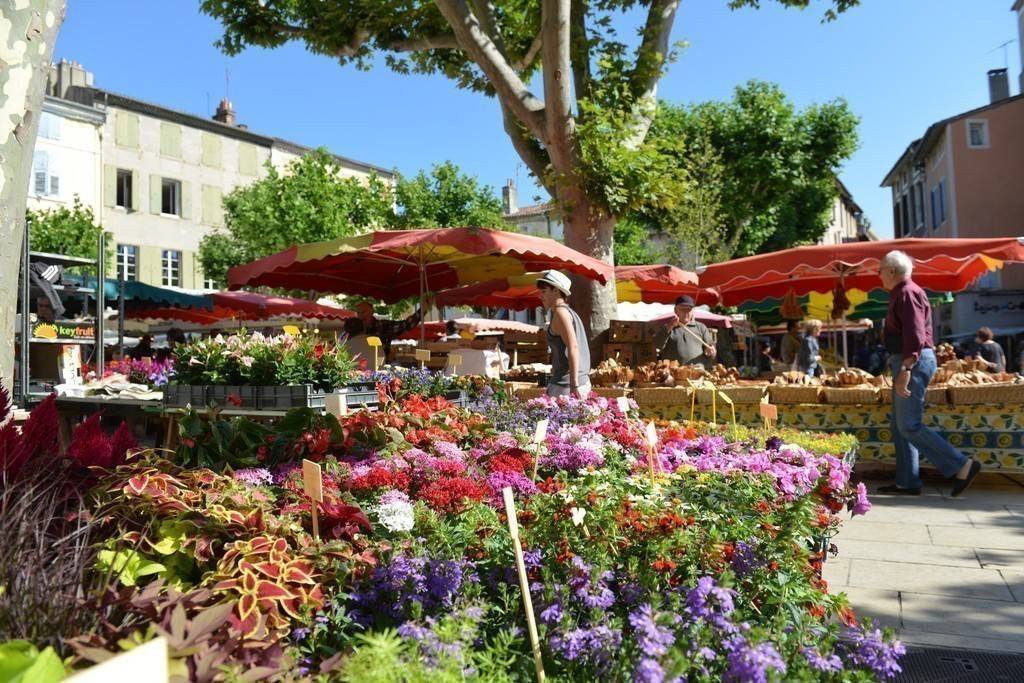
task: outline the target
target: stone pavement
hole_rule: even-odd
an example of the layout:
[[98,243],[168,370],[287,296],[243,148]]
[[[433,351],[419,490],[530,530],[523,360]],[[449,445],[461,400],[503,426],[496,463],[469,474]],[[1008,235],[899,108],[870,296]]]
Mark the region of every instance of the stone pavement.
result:
[[941,480],[926,480],[921,497],[887,496],[874,492],[882,481],[866,481],[873,509],[864,516],[847,520],[833,542],[840,552],[826,561],[823,574],[832,593],[845,592],[858,616],[877,618],[880,624],[897,629],[899,638],[908,645],[938,646],[1024,654],[1024,475],[982,474],[960,499],[949,498],[950,485]]

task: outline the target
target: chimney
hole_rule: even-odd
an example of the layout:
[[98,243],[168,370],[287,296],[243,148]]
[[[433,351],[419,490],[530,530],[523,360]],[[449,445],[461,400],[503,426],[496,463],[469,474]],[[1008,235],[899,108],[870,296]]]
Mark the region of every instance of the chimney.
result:
[[505,215],[510,215],[514,213],[518,210],[517,199],[517,193],[514,180],[508,179],[507,184],[503,187],[502,192],[503,211]]
[[79,63],[62,59],[58,64],[51,66],[46,87],[47,94],[58,98],[77,101],[81,99],[80,93],[84,90],[91,89],[93,85],[93,74],[89,72]]
[[1005,68],[988,70],[988,79],[990,95],[990,103],[995,103],[1006,99],[1010,97],[1009,87],[1008,70]]
[[223,98],[220,102],[216,111],[212,118],[216,121],[223,123],[230,126],[234,126],[236,121],[235,111],[233,110],[231,102],[227,98]]

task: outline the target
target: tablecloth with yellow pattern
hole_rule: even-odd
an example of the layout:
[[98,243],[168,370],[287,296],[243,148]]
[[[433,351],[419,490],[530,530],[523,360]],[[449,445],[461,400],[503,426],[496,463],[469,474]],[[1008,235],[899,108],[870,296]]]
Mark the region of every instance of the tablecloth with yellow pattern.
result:
[[[925,424],[940,433],[965,454],[978,460],[988,467],[1010,472],[1024,472],[1024,404],[1004,404],[986,405],[930,405],[925,409]],[[856,405],[802,404],[778,404],[779,426],[825,432],[844,432],[853,434],[860,442],[859,457],[863,460],[894,462],[889,404]],[[685,420],[690,418],[691,405],[640,405],[644,417],[671,420]],[[762,422],[757,404],[736,404],[736,422],[749,426],[759,426]],[[694,417],[700,420],[711,420],[712,406],[696,405]],[[719,402],[715,416],[718,421],[731,420],[730,407]],[[926,459],[922,453],[922,465],[927,465]]]

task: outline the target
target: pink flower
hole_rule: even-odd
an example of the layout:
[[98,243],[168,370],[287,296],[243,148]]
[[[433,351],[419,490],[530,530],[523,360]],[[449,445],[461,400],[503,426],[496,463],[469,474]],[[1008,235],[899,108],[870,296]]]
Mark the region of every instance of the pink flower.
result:
[[871,509],[872,505],[868,499],[865,483],[859,482],[856,488],[856,499],[849,505],[853,516],[866,514]]

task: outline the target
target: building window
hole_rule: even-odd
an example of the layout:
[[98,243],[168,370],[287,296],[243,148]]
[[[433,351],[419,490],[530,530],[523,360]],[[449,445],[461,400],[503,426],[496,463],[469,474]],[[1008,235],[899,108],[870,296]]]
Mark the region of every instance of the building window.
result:
[[203,285],[204,289],[209,290],[214,290],[218,289],[218,285],[216,280],[212,278],[204,277],[203,281]]
[[944,185],[944,179],[940,181],[938,188],[938,200],[940,220],[939,223],[940,225],[945,223],[947,218],[946,213],[946,207]]
[[931,226],[933,230],[937,229],[939,225],[939,219],[937,198],[938,186],[935,186],[930,193],[930,205],[932,220],[932,224]]
[[49,112],[43,112],[41,116],[38,132],[38,137],[54,140],[59,140],[61,132],[61,117]]
[[131,210],[136,207],[132,207],[132,172],[129,170],[117,169],[116,174],[116,194],[115,205],[126,210]]
[[899,239],[902,235],[902,227],[900,207],[898,200],[893,208],[894,232],[894,236]]
[[932,226],[933,230],[944,224],[946,220],[944,190],[944,180],[942,180],[932,189],[931,194]]
[[181,260],[181,252],[177,250],[163,250],[161,267],[162,277],[162,284],[165,286],[180,286]]
[[990,144],[988,124],[987,120],[967,120],[968,142],[968,147],[974,149],[984,149],[989,148]]
[[34,151],[33,159],[32,184],[33,193],[38,196],[59,196],[59,180],[55,158],[46,151]]
[[181,185],[180,181],[168,179],[162,179],[161,188],[161,214],[170,215],[181,216]]
[[128,281],[137,281],[138,256],[138,247],[134,245],[117,244],[117,271],[119,278]]
[[914,210],[914,221],[913,223],[915,228],[924,227],[925,220],[923,196],[924,188],[923,184],[919,182],[915,184],[913,188]]

